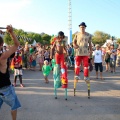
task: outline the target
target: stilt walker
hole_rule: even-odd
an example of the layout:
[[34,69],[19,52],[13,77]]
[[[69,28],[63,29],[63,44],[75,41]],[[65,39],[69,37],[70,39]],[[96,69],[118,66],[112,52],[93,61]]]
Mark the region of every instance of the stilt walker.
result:
[[53,57],[54,52],[53,54],[54,50],[55,52],[55,58],[56,64],[53,69],[54,86],[54,88],[55,99],[57,99],[57,89],[61,87],[65,89],[65,100],[67,100],[67,89],[68,85],[67,72],[67,67],[65,63],[65,57],[64,52],[67,53],[65,47],[65,42],[63,41],[64,37],[65,37],[63,32],[61,30],[58,34],[58,37],[57,35],[55,42],[54,40],[53,47],[51,49],[51,60]]
[[80,65],[83,60],[84,70],[84,79],[87,85],[88,91],[88,98],[90,98],[90,86],[89,71],[89,65],[88,60],[89,58],[88,57],[90,52],[90,57],[92,53],[91,37],[91,35],[89,33],[85,32],[86,27],[87,27],[85,23],[83,22],[79,25],[80,31],[81,32],[78,32],[75,36],[73,40],[74,51],[75,55],[75,69],[74,84],[74,95],[75,97],[76,87],[78,80],[80,80]]

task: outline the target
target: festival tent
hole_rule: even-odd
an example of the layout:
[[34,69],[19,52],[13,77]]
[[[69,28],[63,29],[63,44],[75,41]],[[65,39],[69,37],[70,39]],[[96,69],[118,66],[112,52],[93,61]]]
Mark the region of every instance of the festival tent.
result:
[[36,40],[34,40],[32,44],[34,46],[36,46]]
[[107,47],[107,44],[113,44],[117,43],[117,40],[113,40],[113,42],[111,39],[107,39],[103,46],[101,47]]
[[3,45],[4,46],[8,46],[5,42]]

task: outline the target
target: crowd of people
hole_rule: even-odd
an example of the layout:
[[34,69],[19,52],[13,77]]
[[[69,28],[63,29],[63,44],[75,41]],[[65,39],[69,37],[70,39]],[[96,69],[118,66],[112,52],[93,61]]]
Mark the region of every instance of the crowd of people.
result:
[[[64,88],[68,88],[67,69],[67,68],[72,67],[75,74],[74,78],[77,80],[80,80],[80,72],[84,72],[84,78],[85,82],[90,80],[89,72],[92,72],[93,68],[93,66],[95,67],[96,75],[96,79],[98,79],[99,77],[98,72],[100,71],[100,79],[104,81],[104,78],[102,74],[103,70],[103,64],[107,65],[106,66],[106,72],[110,72],[115,75],[117,65],[118,66],[120,66],[120,49],[119,44],[116,48],[113,41],[112,42],[107,44],[105,48],[99,45],[100,44],[92,45],[91,42],[91,34],[87,33],[85,30],[87,26],[83,21],[79,26],[80,30],[75,36],[73,40],[73,43],[67,45],[63,38],[65,37],[64,32],[60,31],[58,34],[57,40],[51,45],[43,45],[39,43],[35,45],[30,45],[27,41],[24,46],[20,45],[13,31],[12,26],[7,26],[7,30],[10,34],[14,42],[14,44],[12,47],[8,45],[3,45],[3,39],[4,38],[0,37],[0,73],[0,108],[3,102],[5,102],[11,106],[12,114],[13,119],[15,120],[17,111],[15,110],[21,106],[18,99],[17,98],[16,94],[10,93],[14,96],[15,100],[16,101],[12,101],[12,98],[9,98],[10,104],[4,99],[4,96],[8,94],[6,93],[12,89],[13,92],[14,90],[13,86],[16,87],[17,77],[19,77],[20,83],[20,87],[25,87],[22,80],[23,70],[22,72],[23,69],[28,70],[32,70],[34,73],[37,69],[36,68],[38,64],[39,66],[39,71],[41,71],[42,72],[45,79],[45,83],[49,83],[48,77],[50,73],[54,68],[55,67],[59,68],[59,66],[61,67],[61,71],[62,87]],[[8,71],[13,71],[14,73],[14,83],[11,84],[10,80],[10,76]]]
[[[20,82],[20,86],[23,87],[25,86],[22,83],[22,69],[30,70],[35,71],[36,69],[36,67],[39,63],[39,71],[43,71],[44,72],[43,66],[44,66],[45,61],[47,61],[49,66],[51,67],[51,71],[53,69],[55,64],[56,64],[55,55],[53,55],[51,59],[51,55],[50,57],[52,45],[42,45],[39,43],[38,43],[35,45],[29,45],[27,41],[25,45],[23,45],[25,46],[19,45],[15,53],[12,54],[8,59],[8,66],[9,70],[14,70],[14,81],[13,85],[16,86],[16,84],[17,76],[19,75]],[[106,66],[106,70],[104,71],[114,73],[116,72],[116,66],[120,66],[120,48],[118,44],[117,48],[114,48],[114,44],[111,39],[111,43],[109,43],[105,46],[107,47],[103,47],[98,44],[92,46],[91,50],[92,54],[90,56],[89,54],[88,62],[89,60],[90,69],[94,67],[92,66],[95,66],[96,74],[96,79],[98,79],[98,67],[100,71],[100,75],[101,79],[105,79],[102,76],[103,68],[103,64],[107,65]],[[79,63],[78,57],[75,56],[76,48],[75,50],[73,46],[74,42],[73,44],[68,44],[65,46],[66,52],[65,56],[65,60],[67,63],[67,67],[73,67],[78,71],[76,74],[79,74],[79,70],[81,72],[85,71],[83,66],[87,63],[83,63],[84,60]],[[3,47],[4,48],[0,51],[3,52],[8,51],[11,46],[5,44]],[[75,60],[79,67],[76,68],[75,65]],[[79,78],[76,79],[80,79],[79,76],[75,76]],[[89,53],[88,52],[86,56],[88,56]],[[78,59],[78,63],[77,61]],[[19,68],[19,72],[18,70]],[[81,53],[80,54],[81,56]],[[87,66],[88,68],[88,65]]]

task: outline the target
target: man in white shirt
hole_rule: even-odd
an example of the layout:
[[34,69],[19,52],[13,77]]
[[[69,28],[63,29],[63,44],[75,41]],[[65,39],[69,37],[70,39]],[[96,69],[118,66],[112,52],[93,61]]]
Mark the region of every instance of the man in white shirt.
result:
[[102,75],[103,69],[103,63],[102,65],[103,61],[103,55],[104,55],[102,51],[101,52],[100,47],[98,43],[96,46],[96,49],[93,53],[94,60],[93,58],[94,61],[96,73],[96,79],[98,79],[98,68],[100,71],[100,77],[102,81],[103,79]]

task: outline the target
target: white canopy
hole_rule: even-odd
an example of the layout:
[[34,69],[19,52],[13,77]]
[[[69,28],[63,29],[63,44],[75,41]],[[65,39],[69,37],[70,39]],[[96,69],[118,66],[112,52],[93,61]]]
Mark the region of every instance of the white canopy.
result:
[[3,45],[4,46],[8,46],[5,42]]
[[36,46],[36,41],[34,40],[32,45],[35,46]]
[[117,42],[117,40],[113,40],[113,42],[111,39],[107,39],[103,46],[101,47],[107,47],[108,42],[109,44],[113,44]]

